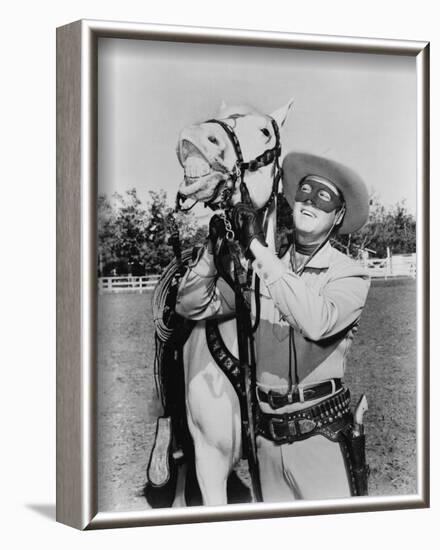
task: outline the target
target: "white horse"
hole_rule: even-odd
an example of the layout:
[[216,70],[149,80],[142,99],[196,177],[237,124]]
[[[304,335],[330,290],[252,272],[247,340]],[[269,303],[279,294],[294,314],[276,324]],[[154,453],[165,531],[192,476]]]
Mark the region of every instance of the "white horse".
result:
[[[196,472],[204,504],[209,505],[220,505],[228,503],[226,488],[228,476],[241,457],[241,422],[239,402],[236,392],[213,358],[208,348],[205,333],[205,322],[201,321],[196,324],[184,348],[187,419],[195,450]],[[229,136],[220,124],[210,121],[184,128],[179,137],[177,152],[179,160],[184,169],[185,177],[179,189],[180,195],[199,201],[217,203],[226,187],[231,191],[230,204],[236,204],[242,200],[239,184],[234,186],[229,176],[233,173],[237,160],[236,150]],[[232,130],[239,142],[245,162],[256,158],[265,151],[274,147],[276,138],[271,116],[281,130],[292,106],[291,102],[274,112],[269,117],[245,106],[230,106],[222,105],[215,119],[225,122]],[[245,171],[244,178],[251,201],[256,208],[262,208],[271,197],[275,166],[272,162],[254,171]],[[234,318],[219,323],[220,333],[227,347],[233,355],[238,356],[236,322]],[[269,246],[275,251],[276,208],[273,200],[266,223],[266,239]]]

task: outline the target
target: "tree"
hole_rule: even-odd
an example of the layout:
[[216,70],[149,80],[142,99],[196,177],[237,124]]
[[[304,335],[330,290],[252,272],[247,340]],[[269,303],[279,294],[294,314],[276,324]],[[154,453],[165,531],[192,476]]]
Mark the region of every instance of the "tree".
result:
[[[160,273],[175,256],[169,241],[171,230],[169,217],[173,209],[168,203],[165,191],[151,191],[148,203],[144,206],[137,195],[136,189],[127,190],[123,195],[116,193],[110,199],[104,195],[98,196],[98,275],[124,274],[142,275],[146,273]],[[360,250],[370,249],[379,257],[386,257],[388,246],[393,254],[416,252],[416,221],[408,211],[404,202],[400,202],[393,206],[386,208],[373,196],[368,223],[359,231],[350,235],[336,235],[332,242],[346,253],[354,257],[358,256]],[[174,216],[179,229],[182,250],[206,241],[208,228],[199,226],[193,213],[179,213]],[[291,208],[284,197],[280,196],[278,201],[277,234],[278,245],[286,243],[286,237],[292,234],[293,225]]]
[[105,267],[116,263],[118,259],[116,253],[117,240],[116,227],[116,212],[114,206],[105,195],[99,195],[97,203],[97,215],[98,253],[98,273],[100,277],[105,274]]
[[145,240],[146,223],[147,213],[137,195],[137,190],[134,188],[127,191],[124,196],[119,194],[114,195],[117,204],[116,229],[116,238],[117,242],[115,252],[118,258],[127,262],[131,273],[130,266],[143,266],[143,251]]
[[148,220],[146,228],[147,242],[147,246],[144,251],[144,263],[147,272],[151,273],[156,272],[161,272],[175,256],[173,249],[169,241],[172,229],[170,216],[172,213],[179,230],[180,241],[181,249],[192,248],[195,244],[199,244],[205,240],[207,235],[207,228],[198,225],[195,216],[191,213],[173,213],[173,209],[168,205],[166,193],[163,190],[158,192],[150,191],[151,202],[149,203],[147,212]]
[[166,201],[166,193],[163,191],[156,192],[150,191],[151,202],[148,206],[147,212],[148,218],[145,229],[145,243],[143,249],[143,261],[145,268],[148,273],[160,272],[172,259],[172,255],[171,248],[168,243],[169,233],[167,225],[167,220],[169,215],[172,210]]
[[397,254],[412,253],[416,251],[416,222],[414,216],[408,212],[406,205],[404,201],[399,202],[387,208],[378,201],[377,197],[373,196],[371,200],[369,219],[366,225],[359,231],[351,235],[336,236],[336,240],[345,251],[354,257],[358,256],[360,250],[368,250],[373,251],[377,258],[382,258],[387,256],[387,248],[389,248],[392,254]]
[[[172,209],[168,203],[166,194],[163,190],[150,192],[150,199],[145,208],[137,195],[136,189],[130,189],[123,195],[115,193],[110,200],[104,195],[98,197],[98,271],[100,275],[119,274],[127,274],[142,275],[146,273],[160,273],[174,257],[174,253],[168,241],[170,236],[169,217]],[[180,231],[182,249],[190,247],[206,239],[207,227],[199,227],[193,214],[181,214],[175,215]]]

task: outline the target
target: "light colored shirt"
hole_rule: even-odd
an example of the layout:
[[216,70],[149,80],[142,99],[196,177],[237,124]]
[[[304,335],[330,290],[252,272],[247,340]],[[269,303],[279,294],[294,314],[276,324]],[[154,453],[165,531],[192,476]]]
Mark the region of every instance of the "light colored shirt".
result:
[[[334,378],[343,378],[346,358],[357,324],[366,300],[370,284],[369,277],[362,266],[326,243],[323,247],[309,262],[301,275],[295,274],[292,266],[291,249],[281,258],[277,258],[268,248],[260,247],[252,268],[260,279],[260,297],[261,311],[259,325],[255,335],[257,368],[257,384],[264,390],[272,389],[282,393],[286,392],[297,374],[301,387]],[[176,311],[183,316],[196,320],[231,317],[234,313],[235,300],[233,291],[225,281],[218,276],[212,257],[205,249],[193,263],[183,278],[179,288]],[[255,292],[252,302],[252,311],[255,316]],[[293,328],[291,340],[289,327]]]

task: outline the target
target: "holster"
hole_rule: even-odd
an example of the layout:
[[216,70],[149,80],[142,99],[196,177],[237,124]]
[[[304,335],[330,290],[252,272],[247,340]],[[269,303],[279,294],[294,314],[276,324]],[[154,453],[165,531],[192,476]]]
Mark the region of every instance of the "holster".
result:
[[350,393],[348,389],[344,389],[335,395],[318,403],[318,404],[296,412],[280,414],[267,414],[260,411],[257,418],[257,434],[262,436],[278,445],[289,444],[315,436],[321,435],[334,442],[339,443],[344,459],[352,496],[363,496],[368,494],[368,487],[369,467],[366,462],[365,441],[365,434],[354,431],[353,414],[350,410]]
[[347,470],[351,484],[352,496],[364,496],[368,495],[368,481],[370,472],[370,468],[366,461],[365,440],[365,434],[354,433],[353,426],[349,426],[347,430],[343,433],[343,437],[340,441],[341,448],[345,459]]

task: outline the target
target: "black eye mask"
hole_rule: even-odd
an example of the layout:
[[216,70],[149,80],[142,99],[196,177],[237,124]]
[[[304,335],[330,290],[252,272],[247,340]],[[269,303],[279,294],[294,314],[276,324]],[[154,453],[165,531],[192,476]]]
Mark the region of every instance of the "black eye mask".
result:
[[306,179],[301,181],[296,192],[295,199],[296,202],[301,202],[306,203],[308,200],[316,208],[328,213],[341,208],[344,201],[327,186],[319,182],[312,179]]

